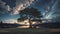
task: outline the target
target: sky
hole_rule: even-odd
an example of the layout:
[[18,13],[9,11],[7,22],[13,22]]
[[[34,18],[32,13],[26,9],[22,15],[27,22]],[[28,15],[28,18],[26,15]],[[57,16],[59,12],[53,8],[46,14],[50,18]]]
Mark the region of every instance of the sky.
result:
[[60,18],[60,0],[0,0],[0,21],[2,21],[8,23],[12,23],[17,22],[17,20],[19,17],[19,11],[23,10],[28,7],[32,7],[37,8],[40,12],[41,10],[42,16],[43,14],[43,19],[51,19],[55,21],[59,21],[60,20],[59,16]]

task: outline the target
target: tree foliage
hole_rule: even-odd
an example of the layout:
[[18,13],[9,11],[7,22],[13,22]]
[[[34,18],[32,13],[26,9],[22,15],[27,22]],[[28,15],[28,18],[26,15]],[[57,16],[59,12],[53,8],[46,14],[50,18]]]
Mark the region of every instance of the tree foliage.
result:
[[31,18],[39,18],[40,20],[41,16],[42,18],[41,11],[39,11],[35,8],[31,7],[32,8],[27,8],[21,11],[20,10],[19,16],[20,14],[20,18],[18,18],[18,22],[25,21],[23,20],[29,19],[30,27],[31,29],[31,23],[32,25],[31,20]]

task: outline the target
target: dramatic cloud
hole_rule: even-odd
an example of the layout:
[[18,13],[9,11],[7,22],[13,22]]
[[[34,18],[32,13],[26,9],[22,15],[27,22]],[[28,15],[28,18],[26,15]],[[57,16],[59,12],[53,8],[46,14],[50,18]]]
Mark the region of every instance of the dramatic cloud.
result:
[[16,0],[16,7],[13,8],[13,14],[18,14],[20,10],[22,10],[29,6],[31,5],[29,4],[32,4],[34,0]]
[[3,14],[11,10],[10,6],[8,5],[6,5],[6,3],[0,0],[0,13]]
[[[11,15],[18,14],[19,14],[19,11],[24,9],[29,6],[31,5],[29,4],[31,4],[36,0],[16,0],[16,2],[12,4],[16,4],[14,5],[16,6],[11,8],[10,4],[7,4],[7,2],[0,0],[0,13],[5,14],[3,13],[8,13],[10,10]],[[9,0],[8,2],[10,3]],[[13,2],[12,0],[11,2]]]
[[46,10],[44,16],[45,14],[44,18],[48,19],[52,19],[53,15],[51,14],[55,13],[56,9],[56,4],[57,6],[58,1],[53,0],[50,2],[51,3],[47,5]]

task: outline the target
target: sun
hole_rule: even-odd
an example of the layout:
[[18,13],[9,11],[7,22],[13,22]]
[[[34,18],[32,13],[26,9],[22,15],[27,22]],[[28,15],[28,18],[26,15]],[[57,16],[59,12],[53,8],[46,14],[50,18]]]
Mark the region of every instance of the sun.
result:
[[29,20],[26,20],[24,21],[25,25],[29,25]]

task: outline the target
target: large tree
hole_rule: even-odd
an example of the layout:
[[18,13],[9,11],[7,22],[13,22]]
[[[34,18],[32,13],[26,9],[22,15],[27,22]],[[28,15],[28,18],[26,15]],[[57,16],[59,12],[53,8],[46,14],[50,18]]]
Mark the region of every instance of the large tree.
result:
[[[31,18],[39,18],[41,20],[40,18],[42,17],[41,12],[42,11],[38,11],[36,8],[30,7],[32,8],[27,8],[21,11],[20,10],[19,16],[20,14],[20,18],[18,18],[18,22],[23,21],[27,19],[29,20],[30,28],[32,28]],[[40,20],[40,22],[41,22],[41,21]]]

